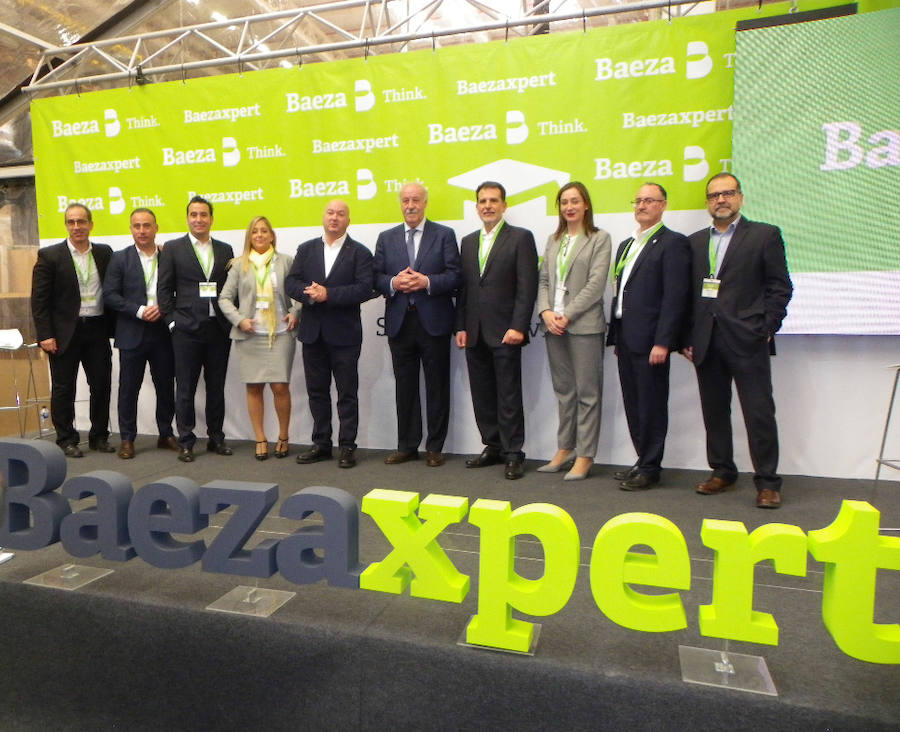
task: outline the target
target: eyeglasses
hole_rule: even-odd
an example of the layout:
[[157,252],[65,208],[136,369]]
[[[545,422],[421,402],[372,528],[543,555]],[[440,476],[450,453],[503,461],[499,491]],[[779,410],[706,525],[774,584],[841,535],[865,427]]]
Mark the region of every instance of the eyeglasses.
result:
[[727,200],[734,198],[739,192],[735,189],[731,189],[729,190],[722,191],[711,193],[707,193],[706,196],[707,201],[712,202],[717,200],[720,196]]
[[663,202],[666,199],[650,198],[637,198],[630,202],[634,206],[638,206],[644,204],[649,205],[653,203]]
[[66,226],[83,226],[88,224],[90,222],[86,219],[66,219],[65,222]]

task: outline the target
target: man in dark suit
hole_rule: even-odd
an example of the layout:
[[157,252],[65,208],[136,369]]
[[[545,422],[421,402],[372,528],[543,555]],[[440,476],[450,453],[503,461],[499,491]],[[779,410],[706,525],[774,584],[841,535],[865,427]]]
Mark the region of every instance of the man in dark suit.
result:
[[176,421],[180,451],[178,458],[181,462],[193,462],[194,456],[196,414],[193,400],[202,369],[206,391],[205,417],[208,437],[207,450],[222,455],[231,455],[233,450],[225,443],[223,429],[225,410],[224,388],[231,342],[229,336],[231,325],[219,309],[217,297],[226,280],[226,266],[233,257],[233,247],[210,236],[213,219],[212,205],[204,198],[195,195],[186,207],[189,233],[182,237],[166,242],[159,260],[158,305],[172,334],[175,363],[176,389]]
[[661,218],[667,205],[667,194],[660,184],[646,183],[640,187],[633,202],[637,226],[634,234],[619,245],[614,262],[613,274],[615,287],[607,344],[615,346],[626,419],[637,459],[633,467],[613,473],[623,491],[647,490],[659,482],[668,422],[670,352],[679,348],[689,301],[690,248],[686,237],[665,227]]
[[774,354],[774,336],[783,321],[792,290],[781,233],[777,227],[747,220],[740,215],[743,198],[739,181],[732,174],[722,173],[713,176],[707,183],[707,205],[713,225],[690,236],[693,258],[692,280],[693,292],[692,326],[684,353],[695,364],[707,440],[707,456],[713,475],[696,488],[699,494],[712,495],[728,490],[738,478],[734,461],[731,419],[732,380],[736,386],[748,436],[758,508],[779,508],[782,479],[777,475],[778,441],[771,377],[770,356]]
[[79,363],[83,368],[90,390],[90,414],[89,449],[107,453],[116,451],[108,442],[109,408],[111,385],[111,350],[109,340],[114,316],[103,309],[102,282],[112,255],[111,247],[89,241],[93,223],[90,210],[82,204],[71,204],[65,209],[64,220],[68,235],[66,241],[40,249],[34,269],[31,298],[32,313],[39,345],[49,356],[51,376],[51,418],[57,433],[57,443],[69,458],[84,456],[78,445],[80,437],[74,426],[76,385]]
[[538,282],[538,260],[533,234],[528,230],[507,224],[502,217],[507,208],[505,189],[500,183],[489,181],[481,184],[476,191],[476,210],[484,225],[482,229],[463,237],[461,244],[462,285],[457,304],[456,325],[456,345],[465,349],[475,417],[485,447],[480,455],[466,461],[467,467],[476,468],[504,462],[506,479],[514,480],[523,476],[524,415],[521,372],[521,349],[528,341]]
[[129,459],[134,457],[134,443],[137,433],[137,417],[138,397],[148,361],[156,394],[157,448],[180,451],[171,426],[175,410],[174,383],[174,357],[171,337],[159,307],[157,290],[159,253],[155,240],[158,229],[155,214],[148,208],[137,208],[131,213],[129,226],[135,245],[116,252],[113,256],[104,281],[104,299],[107,307],[117,312],[115,335],[115,345],[119,350],[118,418],[121,439],[118,458]]
[[297,332],[301,344],[309,406],[313,420],[312,447],[298,455],[297,463],[308,464],[332,458],[332,430],[331,381],[333,377],[337,391],[339,467],[351,468],[356,464],[355,453],[358,424],[358,361],[361,353],[362,335],[360,305],[373,296],[372,253],[364,246],[346,234],[350,221],[349,208],[343,200],[335,199],[327,204],[323,217],[324,235],[303,243],[299,246],[285,284],[288,295],[303,305]]
[[422,438],[421,405],[419,391],[419,365],[421,361],[425,379],[427,416],[426,461],[429,467],[443,465],[442,451],[449,423],[450,395],[450,339],[454,323],[453,295],[460,283],[459,253],[454,232],[450,228],[424,219],[429,194],[423,185],[411,181],[402,187],[399,196],[404,223],[381,233],[377,240],[374,258],[375,289],[385,297],[385,325],[394,368],[398,432],[398,450],[385,459],[385,464],[397,464],[418,458],[418,448]]

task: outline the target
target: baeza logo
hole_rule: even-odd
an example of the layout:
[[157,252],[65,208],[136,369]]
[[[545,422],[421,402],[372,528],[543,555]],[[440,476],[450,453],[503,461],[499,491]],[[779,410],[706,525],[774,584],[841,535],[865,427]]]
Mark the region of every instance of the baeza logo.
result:
[[354,85],[355,103],[355,111],[362,112],[371,110],[375,105],[376,98],[372,90],[371,82],[367,80],[356,80]]
[[110,108],[105,110],[104,116],[105,124],[105,133],[107,137],[114,137],[118,135],[121,128],[121,124],[118,119],[116,109]]

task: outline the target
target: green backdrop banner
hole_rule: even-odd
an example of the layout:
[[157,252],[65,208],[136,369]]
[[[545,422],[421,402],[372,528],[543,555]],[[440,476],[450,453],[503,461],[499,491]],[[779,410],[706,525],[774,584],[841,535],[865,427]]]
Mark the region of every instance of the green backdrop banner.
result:
[[[163,232],[182,229],[186,202],[196,192],[214,202],[217,230],[242,229],[253,215],[266,213],[277,227],[316,225],[326,200],[339,196],[351,203],[354,222],[385,223],[396,219],[396,194],[403,180],[420,179],[431,189],[430,217],[459,220],[479,181],[496,178],[508,187],[511,205],[538,199],[549,215],[558,185],[575,178],[589,184],[597,213],[625,212],[639,183],[652,178],[668,188],[671,209],[702,209],[704,180],[730,165],[733,110],[734,26],[740,18],[787,13],[788,2],[765,7],[546,36],[211,77],[36,100],[32,110],[41,238],[63,236],[61,213],[69,201],[83,201],[94,210],[97,234],[126,233],[128,212],[140,205],[155,209]],[[829,5],[811,2],[804,9]]]

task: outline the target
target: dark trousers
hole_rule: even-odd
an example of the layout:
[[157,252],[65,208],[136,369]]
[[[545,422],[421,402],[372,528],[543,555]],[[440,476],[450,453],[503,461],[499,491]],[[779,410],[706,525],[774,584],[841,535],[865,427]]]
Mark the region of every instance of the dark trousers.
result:
[[422,422],[419,377],[420,362],[424,371],[426,398],[427,430],[426,451],[441,452],[448,431],[450,403],[450,334],[432,336],[422,326],[417,310],[410,310],[406,314],[398,335],[389,340],[395,379],[395,389],[398,429],[398,450],[402,452],[413,452],[417,450],[422,439]]
[[89,444],[108,439],[109,411],[111,387],[111,350],[104,315],[93,318],[79,319],[73,336],[65,352],[49,356],[51,376],[51,418],[57,434],[56,443],[63,447],[69,444],[78,444],[80,437],[74,426],[76,386],[79,363],[83,368],[89,388],[89,411],[90,419]]
[[729,480],[737,479],[737,470],[733,457],[733,442],[731,418],[732,380],[737,390],[748,438],[750,455],[754,471],[754,482],[758,491],[767,488],[780,491],[782,480],[777,474],[779,451],[768,344],[762,340],[756,352],[749,356],[737,355],[727,348],[714,326],[708,350],[703,361],[696,368],[702,410],[707,438],[707,456],[714,475]]
[[310,412],[313,419],[312,443],[330,451],[332,443],[331,381],[333,377],[337,393],[337,410],[339,422],[338,445],[342,448],[355,448],[358,429],[358,362],[361,352],[361,345],[341,346],[330,345],[320,338],[313,343],[302,343],[302,352]]
[[172,335],[175,364],[176,390],[176,419],[179,446],[192,449],[196,440],[194,429],[196,423],[195,404],[195,395],[201,371],[203,371],[206,392],[205,417],[209,440],[219,443],[224,440],[223,428],[225,409],[224,388],[231,341],[214,318],[208,318],[197,331],[186,331],[175,328]]
[[521,369],[521,347],[505,345],[488,346],[479,335],[478,341],[465,350],[475,417],[484,445],[489,449],[499,453],[507,460],[523,460],[525,455],[522,449],[525,435]]
[[122,440],[134,441],[137,434],[138,397],[143,381],[146,366],[149,362],[151,376],[156,394],[156,420],[159,436],[168,437],[173,435],[172,423],[175,412],[175,372],[172,339],[163,322],[145,324],[142,343],[134,349],[119,349],[118,421]]
[[649,353],[633,353],[620,344],[617,348],[617,362],[625,412],[630,435],[637,456],[636,467],[641,474],[658,477],[661,469],[668,424],[668,407],[670,359],[659,365],[649,365]]

